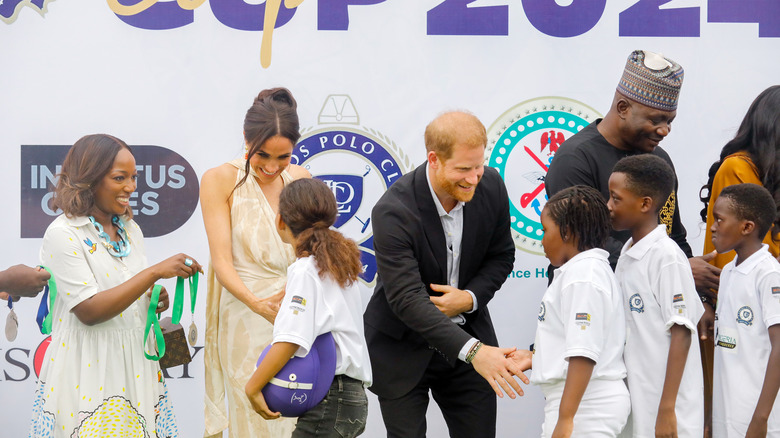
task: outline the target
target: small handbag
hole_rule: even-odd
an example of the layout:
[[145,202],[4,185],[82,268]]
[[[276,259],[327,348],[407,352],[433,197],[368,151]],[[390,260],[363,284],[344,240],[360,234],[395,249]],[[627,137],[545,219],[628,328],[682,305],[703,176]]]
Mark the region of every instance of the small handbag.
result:
[[192,359],[182,324],[173,324],[171,317],[167,317],[159,321],[166,348],[165,354],[159,360],[160,368],[169,368],[189,363],[193,360]]

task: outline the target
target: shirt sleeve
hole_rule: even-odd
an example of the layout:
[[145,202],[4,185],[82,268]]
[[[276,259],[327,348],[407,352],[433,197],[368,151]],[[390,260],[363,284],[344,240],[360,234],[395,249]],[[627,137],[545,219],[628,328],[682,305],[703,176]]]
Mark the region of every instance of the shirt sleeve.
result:
[[320,292],[320,282],[308,272],[298,270],[294,270],[289,273],[285,290],[285,295],[274,323],[273,342],[288,342],[300,346],[295,356],[305,356],[308,352],[317,336],[316,313],[322,306],[319,302]]
[[697,333],[697,323],[703,313],[703,308],[696,292],[695,285],[691,272],[689,263],[685,262],[676,262],[664,265],[660,269],[653,289],[660,307],[662,318],[665,324],[665,328],[668,332],[674,324],[678,324],[688,328],[695,337]]
[[564,356],[567,360],[571,357],[579,356],[586,357],[594,361],[598,362],[605,336],[606,318],[609,307],[609,300],[607,294],[600,290],[592,283],[583,281],[574,283],[566,287],[562,292],[561,298],[562,302],[562,316],[566,335]]
[[761,278],[758,283],[758,298],[760,299],[763,319],[767,327],[780,323],[780,272],[772,271]]
[[45,233],[40,253],[40,261],[42,265],[50,269],[54,275],[58,292],[57,301],[62,303],[67,311],[71,311],[76,306],[99,292],[99,288],[93,272],[87,260],[85,253],[94,247],[80,239],[75,229],[71,227],[59,226],[49,228]]

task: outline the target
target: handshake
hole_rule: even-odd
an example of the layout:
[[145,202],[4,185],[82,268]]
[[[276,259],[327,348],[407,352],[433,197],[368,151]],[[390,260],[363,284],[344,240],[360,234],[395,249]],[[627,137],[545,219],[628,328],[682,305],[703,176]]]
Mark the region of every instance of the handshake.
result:
[[514,376],[518,376],[523,383],[529,384],[529,380],[523,373],[532,367],[532,352],[528,350],[520,350],[516,348],[503,348],[484,345],[479,349],[471,362],[477,372],[488,381],[498,397],[503,398],[502,390],[512,399],[516,398],[515,393],[521,397],[524,393]]

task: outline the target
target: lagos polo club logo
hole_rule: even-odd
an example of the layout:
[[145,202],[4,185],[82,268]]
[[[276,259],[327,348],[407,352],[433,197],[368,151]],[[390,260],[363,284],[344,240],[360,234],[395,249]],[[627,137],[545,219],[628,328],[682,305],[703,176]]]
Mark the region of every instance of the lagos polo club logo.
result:
[[[158,146],[131,146],[138,173],[137,187],[130,199],[130,206],[133,211],[133,218],[143,231],[145,237],[158,237],[169,233],[179,228],[191,217],[198,203],[199,183],[197,176],[191,165],[179,154],[169,149]],[[46,227],[62,212],[52,206],[53,192],[62,163],[70,147],[57,145],[21,145],[21,238],[38,238],[43,237]]]
[[338,215],[334,227],[357,242],[361,253],[363,272],[359,278],[367,285],[372,287],[376,279],[377,268],[373,245],[373,235],[370,220],[371,210],[382,195],[394,182],[411,169],[411,162],[394,142],[379,132],[361,125],[358,113],[349,95],[333,94],[326,98],[318,117],[318,126],[302,129],[302,137],[295,150],[291,161],[306,168],[315,177],[323,181],[331,188],[338,204]]
[[580,102],[563,97],[540,97],[523,102],[511,108],[499,117],[488,130],[488,165],[498,170],[505,182],[509,196],[512,235],[517,248],[536,255],[544,255],[541,241],[543,233],[540,218],[542,209],[546,203],[545,182],[546,173],[559,146],[567,139],[601,116],[596,110]]

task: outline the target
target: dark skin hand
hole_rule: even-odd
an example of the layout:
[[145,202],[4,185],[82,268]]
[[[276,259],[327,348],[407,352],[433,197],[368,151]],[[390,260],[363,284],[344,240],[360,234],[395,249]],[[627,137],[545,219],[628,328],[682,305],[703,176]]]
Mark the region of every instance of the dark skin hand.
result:
[[12,296],[16,301],[20,297],[35,297],[46,285],[51,275],[45,270],[41,268],[35,268],[20,264],[0,272],[0,291],[4,292]]

